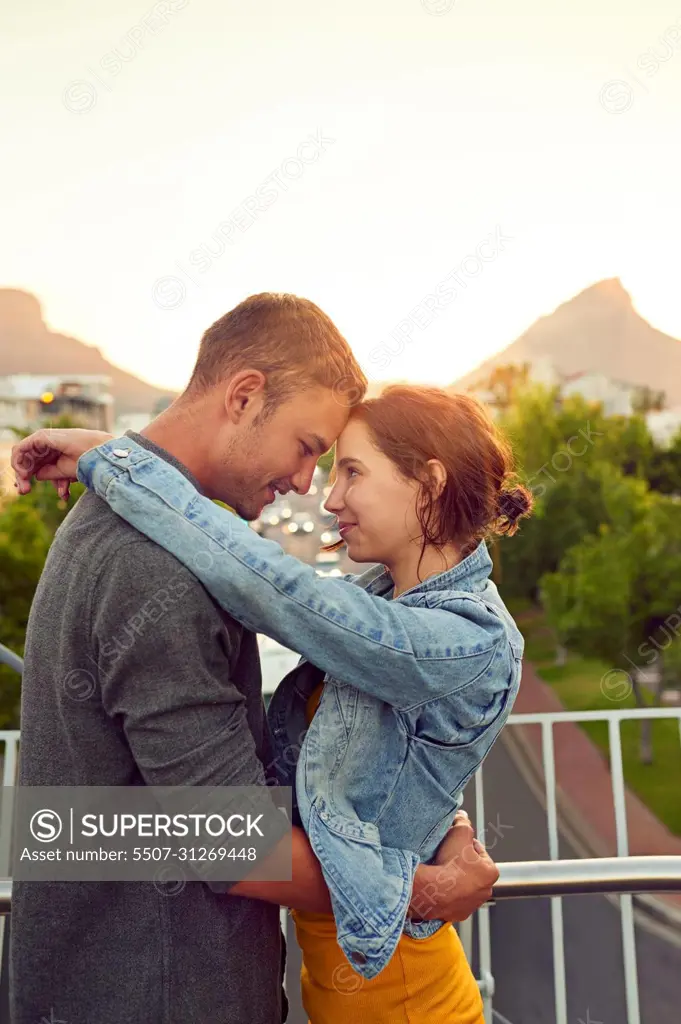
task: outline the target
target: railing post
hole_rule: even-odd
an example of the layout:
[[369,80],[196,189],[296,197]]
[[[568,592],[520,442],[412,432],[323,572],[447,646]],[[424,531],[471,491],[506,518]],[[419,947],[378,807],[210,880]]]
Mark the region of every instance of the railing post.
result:
[[10,916],[1,919],[5,940],[0,957],[0,1024],[11,1024],[10,1017],[9,988],[9,943],[11,924]]
[[[8,788],[14,786],[16,779],[18,734],[9,734],[4,735],[3,779],[2,777],[3,793],[0,802],[0,875],[9,876],[11,869],[11,856],[13,805],[13,793],[8,795]],[[10,918],[3,915],[0,919],[0,1024],[9,1024],[9,942]]]
[[[622,894],[620,900],[625,986],[627,1013],[627,1024],[640,1024],[640,1014],[635,933],[633,916],[632,895]],[[611,773],[613,792],[617,845],[617,853],[619,857],[628,857],[628,835],[621,740],[620,719],[612,716],[608,723]]]
[[[491,964],[491,943],[489,915],[490,911],[488,905],[483,905],[478,912],[478,938],[480,977],[480,988],[483,1001],[483,1010],[485,1021],[492,1021],[493,1009],[494,981]],[[475,775],[476,825],[485,829],[484,792],[482,766]]]
[[[554,988],[556,1024],[567,1024],[567,1008],[562,897],[551,897],[552,946],[554,970]],[[551,860],[559,860],[559,846],[557,812],[555,763],[552,721],[542,721],[542,749],[546,789],[549,854]]]

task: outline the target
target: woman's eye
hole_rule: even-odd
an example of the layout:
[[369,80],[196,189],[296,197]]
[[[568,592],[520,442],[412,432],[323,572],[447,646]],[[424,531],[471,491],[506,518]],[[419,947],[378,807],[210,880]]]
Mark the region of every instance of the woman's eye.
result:
[[356,476],[357,472],[353,467],[348,467],[347,469],[348,475],[355,474]]

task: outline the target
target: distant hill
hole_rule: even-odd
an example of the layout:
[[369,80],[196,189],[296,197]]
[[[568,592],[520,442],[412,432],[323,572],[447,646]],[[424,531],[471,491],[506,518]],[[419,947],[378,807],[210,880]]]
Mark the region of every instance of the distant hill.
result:
[[596,283],[561,305],[551,314],[538,320],[515,341],[452,385],[458,390],[474,387],[486,380],[495,367],[513,364],[533,363],[549,359],[562,375],[567,376],[584,372],[600,372],[614,380],[666,392],[667,407],[681,406],[681,341],[655,329],[636,312],[629,295],[618,278],[613,278]]
[[43,319],[41,306],[37,298],[28,292],[11,289],[0,289],[0,376],[22,373],[48,374],[83,374],[106,375],[111,378],[116,415],[151,412],[156,402],[163,397],[173,393],[159,389],[108,362],[97,348],[72,337],[50,331]]

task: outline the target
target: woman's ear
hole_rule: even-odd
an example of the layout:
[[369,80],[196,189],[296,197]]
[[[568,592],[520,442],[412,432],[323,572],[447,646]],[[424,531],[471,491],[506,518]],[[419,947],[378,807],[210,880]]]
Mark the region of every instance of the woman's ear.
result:
[[433,498],[438,499],[447,482],[447,473],[443,464],[437,459],[430,459],[427,464],[430,475],[431,484],[433,487]]

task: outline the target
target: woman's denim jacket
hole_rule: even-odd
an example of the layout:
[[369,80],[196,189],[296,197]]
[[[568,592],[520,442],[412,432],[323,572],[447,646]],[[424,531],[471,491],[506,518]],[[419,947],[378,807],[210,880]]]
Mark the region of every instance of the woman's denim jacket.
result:
[[[416,922],[406,917],[417,864],[431,860],[462,801],[462,789],[482,762],[511,710],[519,686],[523,639],[489,577],[492,564],[484,542],[459,564],[388,600],[394,582],[383,566],[374,566],[360,576],[321,579],[312,567],[284,553],[278,543],[259,537],[247,524],[201,495],[177,469],[125,436],[86,453],[79,461],[79,479],[103,497],[117,513],[188,566],[225,610],[251,630],[263,632],[304,656],[298,666],[286,676],[272,699],[269,715],[277,751],[276,770],[282,784],[294,786],[299,817],[321,866],[331,895],[339,943],[355,971],[370,979],[386,966],[403,931],[420,938],[431,934],[442,922]],[[320,705],[308,729],[305,714],[306,699],[322,678],[325,682]]]

